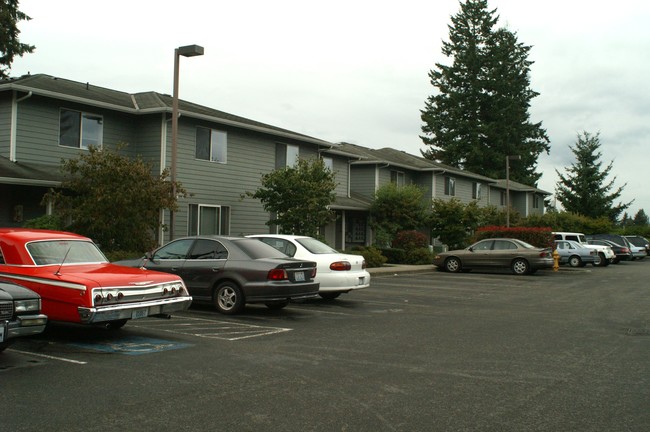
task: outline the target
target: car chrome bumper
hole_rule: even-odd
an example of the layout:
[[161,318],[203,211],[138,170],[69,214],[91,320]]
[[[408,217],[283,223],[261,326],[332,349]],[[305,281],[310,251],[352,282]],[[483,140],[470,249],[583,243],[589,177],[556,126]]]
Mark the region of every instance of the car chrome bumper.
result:
[[78,311],[81,323],[88,324],[98,323],[126,319],[133,319],[142,318],[150,316],[164,315],[188,309],[192,302],[192,297],[176,297],[171,298],[132,303],[118,304],[106,306],[87,308],[89,307],[79,307]]
[[22,336],[28,336],[38,334],[43,332],[47,322],[47,316],[43,314],[39,314],[37,315],[27,315],[19,316],[16,320],[7,322],[7,330],[6,339],[9,339]]

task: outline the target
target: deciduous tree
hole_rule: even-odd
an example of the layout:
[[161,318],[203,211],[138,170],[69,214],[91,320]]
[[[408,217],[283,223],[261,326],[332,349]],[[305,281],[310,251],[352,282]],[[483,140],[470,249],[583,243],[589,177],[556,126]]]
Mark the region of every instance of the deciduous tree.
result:
[[381,246],[388,246],[399,231],[420,229],[424,227],[426,222],[426,204],[423,198],[423,191],[415,185],[398,186],[392,182],[376,190],[374,201],[370,209],[370,225],[375,231],[376,242]]
[[319,229],[333,219],[334,213],[329,207],[336,198],[334,191],[336,187],[335,175],[324,165],[321,158],[311,160],[299,159],[294,167],[275,170],[261,176],[262,186],[254,192],[248,192],[243,195],[260,200],[265,210],[274,216],[265,224],[270,225],[277,225],[282,233],[304,235],[318,237]]
[[[167,179],[169,174],[167,169],[159,175],[153,175],[153,166],[139,158],[133,159],[119,153],[125,146],[120,144],[115,150],[91,147],[77,158],[62,161],[61,167],[64,177],[61,189],[50,191],[44,199],[54,203],[57,215],[71,223],[65,228],[93,238],[106,251],[120,250],[139,251],[148,250],[155,246],[155,234],[161,226],[160,214],[163,209],[177,209],[176,197],[172,197],[171,183]],[[186,192],[177,182],[177,192],[179,196],[187,196]]]

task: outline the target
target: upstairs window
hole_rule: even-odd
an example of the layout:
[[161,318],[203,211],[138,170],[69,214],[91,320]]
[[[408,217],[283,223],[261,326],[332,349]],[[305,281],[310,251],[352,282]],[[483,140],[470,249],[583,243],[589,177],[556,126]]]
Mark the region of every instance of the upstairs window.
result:
[[482,184],[477,182],[474,182],[472,188],[472,198],[476,200],[480,200],[481,199],[482,191]]
[[69,147],[87,149],[91,146],[98,147],[102,147],[103,131],[103,120],[102,116],[66,109],[60,109],[59,145]]
[[299,155],[299,146],[295,145],[281,144],[277,143],[276,146],[276,169],[282,169],[290,167],[295,167],[298,161]]
[[390,178],[391,183],[392,183],[400,187],[404,186],[405,180],[405,176],[404,172],[395,171],[391,171],[390,176],[391,174],[391,180]]
[[227,163],[227,132],[199,127],[196,131],[196,159],[206,160],[219,163]]
[[322,157],[323,164],[325,168],[329,169],[332,174],[334,171],[334,163],[332,158],[330,157]]
[[455,196],[455,179],[451,177],[445,177],[444,180],[444,194],[448,196]]

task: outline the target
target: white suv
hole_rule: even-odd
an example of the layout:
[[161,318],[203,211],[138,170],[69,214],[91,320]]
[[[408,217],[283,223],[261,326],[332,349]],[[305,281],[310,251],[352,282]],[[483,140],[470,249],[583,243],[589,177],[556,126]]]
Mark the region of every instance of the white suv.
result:
[[554,240],[570,240],[578,242],[583,246],[597,251],[597,255],[593,264],[595,266],[608,266],[615,257],[615,254],[611,248],[607,246],[588,244],[586,237],[583,233],[567,232],[552,232]]

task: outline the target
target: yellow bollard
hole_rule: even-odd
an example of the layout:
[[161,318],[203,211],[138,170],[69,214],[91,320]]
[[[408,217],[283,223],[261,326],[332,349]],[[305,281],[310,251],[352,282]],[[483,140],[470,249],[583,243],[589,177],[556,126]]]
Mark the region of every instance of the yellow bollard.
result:
[[553,271],[556,271],[556,273],[559,269],[559,264],[560,254],[556,251],[558,250],[554,250],[552,254],[554,260]]

